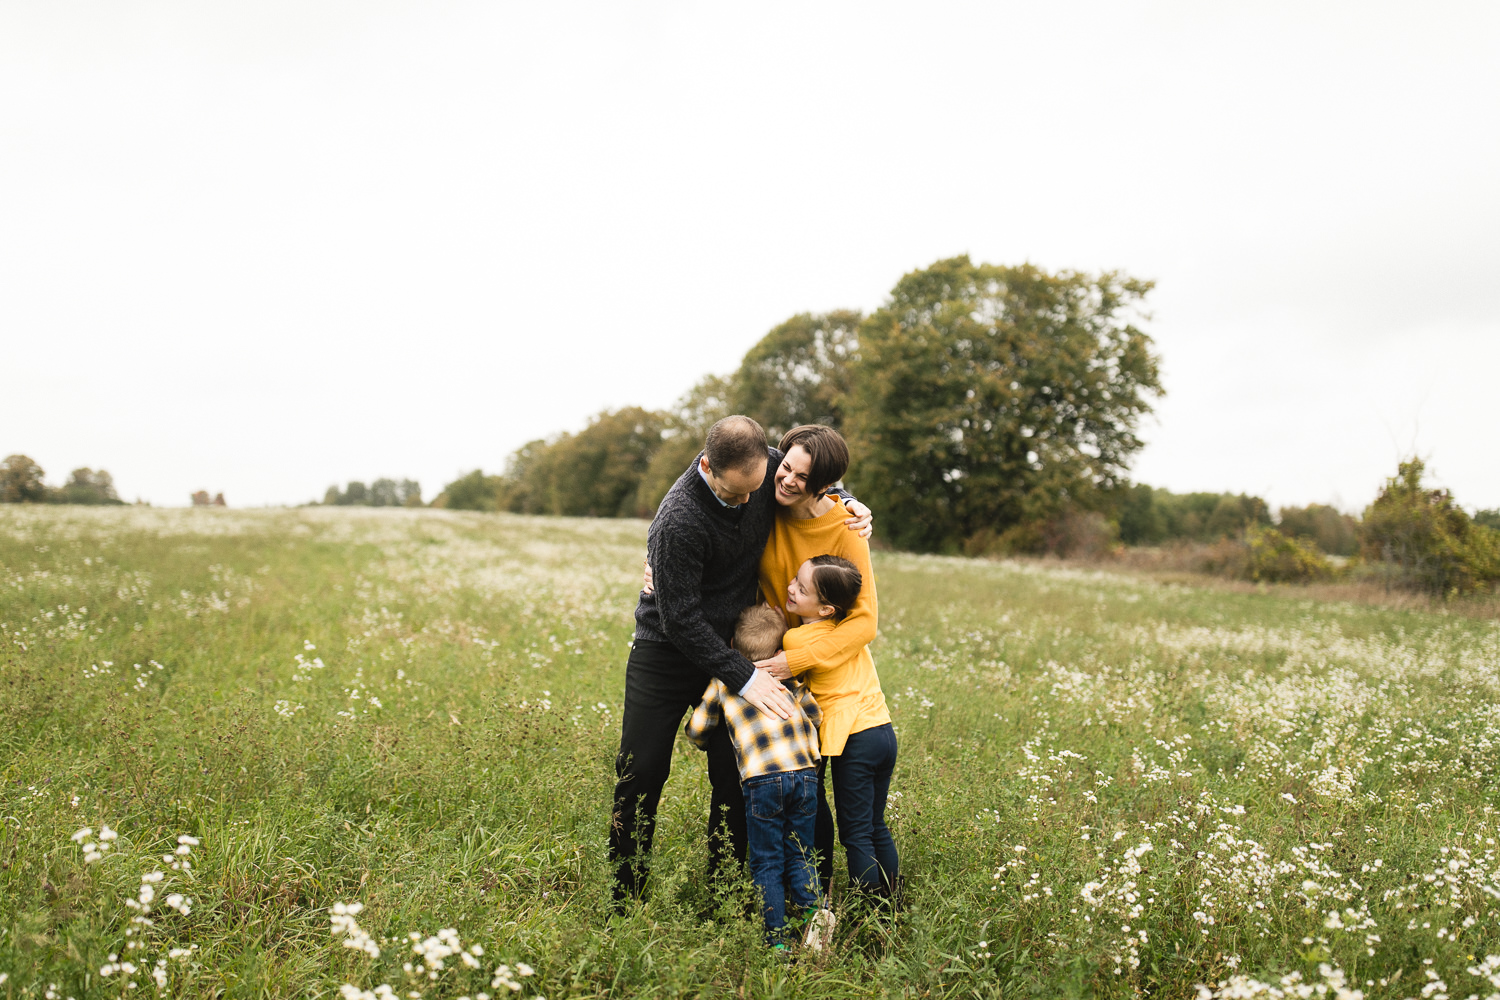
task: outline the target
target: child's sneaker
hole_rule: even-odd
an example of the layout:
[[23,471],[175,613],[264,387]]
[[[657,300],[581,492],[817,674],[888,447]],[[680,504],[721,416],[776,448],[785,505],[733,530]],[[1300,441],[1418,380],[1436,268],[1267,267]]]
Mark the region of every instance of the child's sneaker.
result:
[[810,916],[803,943],[805,948],[815,953],[820,953],[831,946],[837,920],[835,914],[830,909],[820,908]]

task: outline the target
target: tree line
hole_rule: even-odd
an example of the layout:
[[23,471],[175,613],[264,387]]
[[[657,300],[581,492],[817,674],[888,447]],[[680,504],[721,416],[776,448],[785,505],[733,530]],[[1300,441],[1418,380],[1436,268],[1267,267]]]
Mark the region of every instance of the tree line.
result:
[[[799,423],[828,423],[847,437],[853,459],[846,485],[879,512],[882,538],[900,549],[978,555],[1034,553],[1093,554],[1113,546],[1218,545],[1214,558],[1250,579],[1315,579],[1337,570],[1327,557],[1354,558],[1391,569],[1400,584],[1445,593],[1485,586],[1500,578],[1500,511],[1468,515],[1447,493],[1423,486],[1421,462],[1405,462],[1360,519],[1327,506],[1283,507],[1274,518],[1263,498],[1228,493],[1176,493],[1129,481],[1129,462],[1142,445],[1136,429],[1161,393],[1160,361],[1150,337],[1140,327],[1152,283],[1115,272],[1050,271],[1036,266],[978,264],[961,255],[903,275],[879,310],[797,314],[769,331],[728,375],[706,375],[666,411],[630,407],[598,413],[582,430],[527,442],[494,474],[476,469],[447,484],[431,504],[450,509],[599,517],[648,517],[698,453],[709,426],[731,412],[753,416],[773,441]],[[31,459],[13,455],[0,472],[0,497],[8,501],[118,503],[108,473],[77,469],[66,486],[49,491]],[[417,482],[385,478],[330,487],[323,504],[416,507],[423,502]]]
[[[1114,272],[1091,273],[975,263],[961,255],[904,275],[879,310],[797,314],[766,333],[731,374],[705,376],[666,411],[630,407],[598,413],[584,429],[526,443],[495,474],[475,470],[446,485],[432,505],[454,509],[574,516],[647,517],[696,456],[709,425],[731,412],[753,416],[773,440],[798,423],[824,423],[842,430],[854,456],[846,485],[881,513],[881,534],[896,547],[918,551],[980,554],[1089,552],[1110,546],[1229,545],[1236,574],[1255,579],[1316,579],[1338,571],[1327,556],[1397,566],[1401,584],[1443,592],[1481,586],[1500,577],[1485,557],[1500,511],[1469,514],[1432,491],[1411,483],[1408,462],[1360,519],[1323,504],[1272,510],[1262,497],[1222,493],[1176,493],[1129,481],[1128,462],[1142,444],[1136,429],[1161,393],[1159,358],[1150,337],[1138,327],[1152,283]],[[1424,545],[1449,552],[1445,559],[1411,556]],[[1417,517],[1417,510],[1448,512],[1430,524]],[[1408,535],[1393,541],[1392,522]]]
[[[1368,580],[1445,597],[1494,587],[1500,580],[1500,510],[1464,511],[1449,491],[1425,485],[1425,463],[1415,458],[1401,463],[1359,518],[1324,505],[1281,508],[1273,523],[1262,499],[1245,496],[1205,494],[1174,495],[1140,485],[1129,490],[1119,510],[1119,540],[1157,547],[1158,564],[1254,581],[1311,582],[1339,579]],[[1148,550],[1136,549],[1129,554],[1134,558]]]
[[[63,485],[54,487],[45,483],[45,472],[39,463],[24,454],[12,454],[0,464],[0,503],[39,503],[105,505],[120,505],[125,502],[119,498],[109,471],[86,468],[75,469]],[[343,490],[336,485],[327,488],[322,504],[340,506],[383,506],[416,507],[423,506],[420,485],[414,480],[381,478],[368,485],[361,481],[350,481]],[[200,490],[189,495],[194,507],[226,506],[224,495]]]
[[322,504],[332,506],[413,507],[422,506],[421,487],[415,480],[405,479],[378,478],[367,486],[363,481],[349,481],[343,490],[336,484],[327,488]]
[[95,470],[85,467],[73,470],[65,483],[57,487],[46,485],[44,469],[34,460],[24,454],[11,454],[0,465],[0,503],[46,503],[100,505],[118,505],[123,504],[116,491],[111,474],[104,470]]
[[1157,545],[1182,540],[1208,544],[1226,537],[1240,537],[1251,529],[1275,526],[1283,533],[1311,543],[1325,554],[1348,558],[1360,552],[1359,519],[1328,505],[1282,506],[1274,517],[1265,499],[1244,494],[1196,492],[1180,494],[1138,483],[1122,489],[1113,499],[1112,512],[1119,540],[1126,545]]
[[454,508],[588,516],[648,516],[698,452],[708,426],[727,413],[746,413],[761,422],[773,440],[798,423],[821,423],[841,429],[855,457],[846,485],[881,513],[882,531],[898,548],[955,553],[980,542],[1017,552],[1036,548],[1035,528],[1075,510],[1102,509],[1128,481],[1128,459],[1142,446],[1135,429],[1161,391],[1158,359],[1149,336],[1138,327],[1151,284],[1114,272],[1047,271],[1034,265],[978,265],[963,255],[902,276],[881,308],[868,315],[852,310],[797,314],[773,329],[747,352],[736,372],[705,377],[666,412],[629,408],[597,414],[582,431],[529,442],[513,454],[499,473],[474,472],[447,486],[434,503]]
[[[45,471],[38,462],[23,454],[11,454],[0,465],[0,503],[34,503],[96,505],[123,505],[124,501],[118,496],[111,474],[103,469],[95,470],[86,467],[75,469],[60,487],[49,486],[45,481]],[[224,495],[220,493],[211,496],[207,491],[199,490],[189,495],[193,507],[226,506]],[[136,505],[149,505],[138,499]]]

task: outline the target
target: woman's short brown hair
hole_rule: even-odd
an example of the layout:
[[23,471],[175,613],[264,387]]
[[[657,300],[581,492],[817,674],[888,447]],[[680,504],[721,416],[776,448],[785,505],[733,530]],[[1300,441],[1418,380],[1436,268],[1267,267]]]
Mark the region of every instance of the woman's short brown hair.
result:
[[795,426],[784,434],[778,448],[785,454],[793,447],[800,445],[810,456],[810,467],[805,488],[809,493],[820,494],[841,480],[849,465],[849,452],[847,444],[839,432],[831,427],[816,424]]

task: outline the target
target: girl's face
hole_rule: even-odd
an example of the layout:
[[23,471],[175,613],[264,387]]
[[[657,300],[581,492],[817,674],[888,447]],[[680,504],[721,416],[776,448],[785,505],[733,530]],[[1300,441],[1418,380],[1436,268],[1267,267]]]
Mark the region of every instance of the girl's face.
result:
[[789,612],[807,619],[823,619],[833,616],[835,609],[831,606],[821,602],[813,577],[814,564],[809,560],[803,563],[798,572],[788,586],[788,599],[786,607]]

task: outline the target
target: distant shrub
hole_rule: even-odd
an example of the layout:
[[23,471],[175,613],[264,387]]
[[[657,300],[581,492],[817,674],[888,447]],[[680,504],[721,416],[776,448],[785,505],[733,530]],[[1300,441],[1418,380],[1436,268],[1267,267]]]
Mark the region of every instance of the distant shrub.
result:
[[1188,564],[1192,572],[1221,576],[1233,579],[1247,579],[1249,575],[1249,545],[1241,539],[1224,537],[1208,544],[1179,542],[1178,545],[1189,553]]
[[1311,545],[1295,537],[1290,536],[1275,528],[1255,528],[1250,531],[1248,538],[1248,558],[1246,573],[1249,579],[1256,581],[1305,583],[1328,579],[1333,575],[1333,567],[1323,553]]
[[51,498],[54,502],[89,505],[119,505],[123,503],[117,494],[110,473],[102,469],[97,471],[85,467],[73,470],[67,483],[53,493]]
[[1305,507],[1282,507],[1279,511],[1279,530],[1283,534],[1311,541],[1324,553],[1343,556],[1353,556],[1359,552],[1359,523],[1357,519],[1330,506],[1318,504],[1312,504]]
[[1477,510],[1473,517],[1473,522],[1477,525],[1496,530],[1500,530],[1500,508]]
[[967,539],[962,549],[969,556],[1051,555],[1073,559],[1096,559],[1108,555],[1115,542],[1115,528],[1100,512],[1071,508],[1043,520],[1027,521],[998,533],[991,529],[984,529]]
[[1041,541],[1045,551],[1067,558],[1097,558],[1107,555],[1115,540],[1116,533],[1113,526],[1100,512],[1072,509],[1064,512],[1044,523],[1041,529]]
[[1391,478],[1363,515],[1362,550],[1369,561],[1384,563],[1388,583],[1437,595],[1464,594],[1500,579],[1500,534],[1483,524],[1475,524],[1445,489],[1427,489],[1422,483],[1425,464],[1417,459],[1399,464],[1397,476]]
[[482,511],[492,512],[500,509],[500,494],[505,485],[503,478],[497,475],[486,476],[480,469],[475,470],[447,484],[442,491],[432,502],[433,507],[457,510]]

